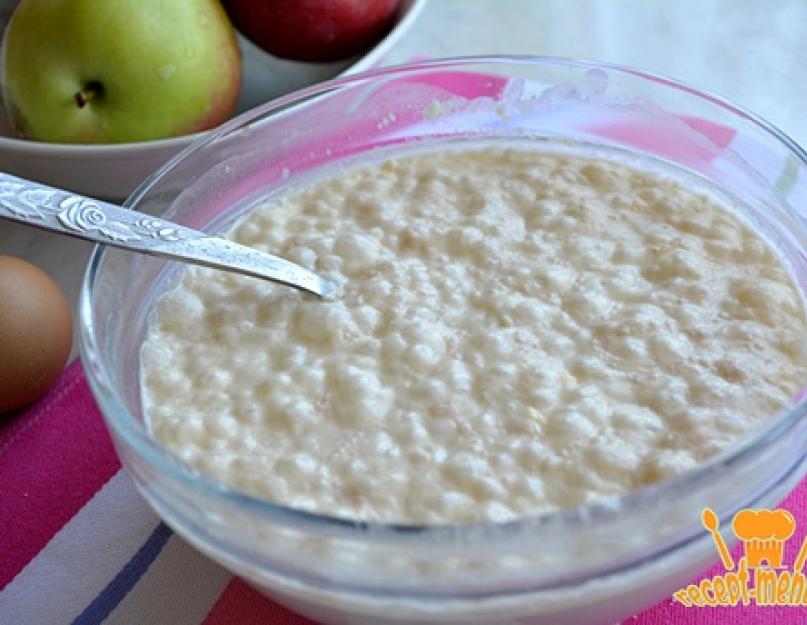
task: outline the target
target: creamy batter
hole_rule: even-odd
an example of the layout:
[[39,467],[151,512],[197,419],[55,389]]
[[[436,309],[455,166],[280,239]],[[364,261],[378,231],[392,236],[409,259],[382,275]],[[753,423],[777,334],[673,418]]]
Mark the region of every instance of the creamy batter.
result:
[[283,287],[208,269],[189,268],[159,303],[142,350],[144,405],[155,437],[191,465],[236,488],[286,505],[358,519],[417,522],[497,521],[607,499],[687,471],[757,427],[787,403],[807,379],[807,325],[800,296],[774,250],[720,199],[671,175],[614,160],[491,146],[421,153],[358,167],[258,206],[229,234],[233,240],[291,259],[343,285],[339,298],[326,302]]

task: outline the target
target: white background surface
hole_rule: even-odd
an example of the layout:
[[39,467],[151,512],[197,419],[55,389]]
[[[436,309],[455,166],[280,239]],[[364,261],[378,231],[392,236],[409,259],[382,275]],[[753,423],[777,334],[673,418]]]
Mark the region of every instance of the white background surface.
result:
[[[665,74],[726,97],[768,119],[802,144],[807,144],[807,0],[430,0],[418,21],[387,57],[387,63],[402,63],[416,56],[433,57],[484,54],[533,54],[584,58],[626,64]],[[90,246],[82,242],[0,222],[0,254],[11,254],[29,259],[53,275],[66,292],[71,302],[75,302]]]

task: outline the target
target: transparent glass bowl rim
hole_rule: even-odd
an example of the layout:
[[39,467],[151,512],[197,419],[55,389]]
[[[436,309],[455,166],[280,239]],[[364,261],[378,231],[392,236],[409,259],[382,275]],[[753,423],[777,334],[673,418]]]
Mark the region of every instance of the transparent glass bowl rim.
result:
[[[161,474],[205,496],[266,521],[308,531],[377,542],[396,541],[430,532],[458,537],[484,530],[499,529],[502,536],[510,536],[528,526],[532,529],[545,525],[560,523],[567,528],[590,525],[646,507],[656,501],[712,482],[716,473],[739,464],[759,450],[777,442],[807,414],[807,396],[771,419],[770,425],[682,475],[618,496],[612,505],[587,505],[524,517],[509,521],[462,524],[412,524],[354,520],[306,511],[271,502],[230,488],[203,474],[190,471],[153,439],[126,406],[111,379],[96,335],[92,301],[96,283],[107,247],[99,244],[93,251],[83,280],[79,305],[79,334],[81,357],[91,387],[108,424],[125,443]],[[245,112],[222,125],[175,156],[143,182],[123,204],[134,208],[166,173],[216,140],[252,122],[264,119],[273,112],[333,91],[371,81],[387,80],[392,77],[442,69],[466,69],[470,66],[493,65],[546,65],[581,70],[604,70],[648,80],[701,99],[721,108],[764,131],[807,167],[807,153],[782,131],[753,113],[722,98],[659,74],[616,64],[559,57],[492,55],[447,58],[410,63],[376,69],[321,83],[292,93]]]

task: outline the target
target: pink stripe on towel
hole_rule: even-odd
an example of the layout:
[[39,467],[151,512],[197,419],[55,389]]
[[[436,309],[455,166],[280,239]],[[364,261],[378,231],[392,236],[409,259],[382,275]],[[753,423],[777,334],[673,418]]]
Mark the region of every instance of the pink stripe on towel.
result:
[[16,575],[78,511],[121,466],[118,460],[104,424],[89,390],[79,362],[74,362],[62,375],[49,394],[29,410],[18,415],[0,431],[0,554],[0,589],[6,586]]

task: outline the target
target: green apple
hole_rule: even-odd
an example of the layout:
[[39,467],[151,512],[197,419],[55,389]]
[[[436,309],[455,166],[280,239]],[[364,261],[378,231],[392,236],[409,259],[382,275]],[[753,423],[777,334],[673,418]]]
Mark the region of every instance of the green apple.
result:
[[13,126],[20,136],[42,141],[80,143],[107,143],[148,140],[185,134],[213,127],[232,116],[241,80],[240,59],[234,31],[218,0],[21,0],[8,26],[2,47],[3,96]]

